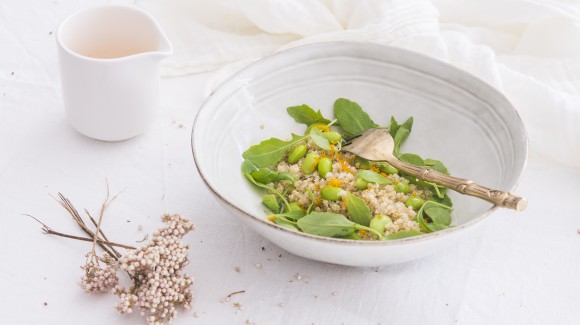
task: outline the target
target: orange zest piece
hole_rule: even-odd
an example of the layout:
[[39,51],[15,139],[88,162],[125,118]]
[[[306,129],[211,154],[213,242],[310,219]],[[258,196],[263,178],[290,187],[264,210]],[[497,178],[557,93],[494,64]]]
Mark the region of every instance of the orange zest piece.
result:
[[348,201],[346,196],[344,196],[342,204],[342,209],[345,209],[347,205],[347,201]]
[[367,233],[365,230],[361,229],[362,230],[358,230],[359,235],[363,237],[365,237]]
[[334,156],[336,152],[335,146],[332,144],[330,144],[330,150],[331,156]]
[[271,222],[274,222],[276,218],[275,216],[270,216],[266,218],[268,219],[267,220]]
[[339,161],[342,170],[349,173],[354,174],[354,172],[349,166],[343,158],[341,154],[337,152],[336,155],[338,161]]
[[375,167],[377,166],[371,165],[370,167],[370,171],[371,170],[375,172],[380,174],[380,172],[379,168]]
[[315,125],[314,127],[324,132],[328,132],[330,129],[330,127],[325,125]]
[[331,179],[328,181],[328,185],[335,186],[333,187],[338,187],[342,185],[342,182],[340,180],[336,179]]
[[319,197],[318,196],[315,200],[315,205],[318,206],[322,203],[322,199]]

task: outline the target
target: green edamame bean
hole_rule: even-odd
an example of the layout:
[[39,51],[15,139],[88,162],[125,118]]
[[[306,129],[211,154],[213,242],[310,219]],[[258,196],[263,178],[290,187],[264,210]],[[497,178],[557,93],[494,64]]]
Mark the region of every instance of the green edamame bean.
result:
[[341,199],[341,195],[340,195],[343,190],[337,187],[327,185],[323,187],[320,191],[322,198],[331,201],[337,201]]
[[399,193],[408,193],[410,190],[410,188],[408,184],[404,182],[398,182],[394,187],[395,191]]
[[355,161],[355,163],[358,163],[358,168],[363,169],[368,169],[371,167],[371,163],[370,161],[360,157],[356,156]]
[[306,155],[308,149],[306,145],[298,145],[298,146],[294,148],[290,154],[288,156],[288,163],[293,164],[297,162]]
[[298,204],[294,202],[292,202],[288,204],[290,205],[285,206],[284,211],[284,212],[299,211],[304,211],[302,207]]
[[398,174],[398,169],[387,163],[383,163],[379,165],[379,170],[382,172],[389,174]]
[[277,201],[277,199],[275,195],[273,194],[267,194],[269,195],[265,195],[262,199],[262,203],[270,210],[274,213],[279,213],[280,209],[280,207]]
[[405,201],[405,205],[413,208],[413,210],[417,210],[420,209],[423,204],[425,204],[425,200],[422,199],[418,197],[410,197]]
[[307,154],[303,161],[302,165],[302,169],[304,173],[309,174],[313,173],[318,164],[319,157],[317,154],[313,153],[308,153],[310,154]]
[[383,234],[385,233],[385,226],[393,221],[388,216],[382,215],[377,215],[371,219],[369,227],[374,230]]
[[327,157],[320,159],[318,163],[318,171],[321,176],[325,178],[327,174],[328,173],[332,171],[332,160],[329,158],[325,158]]
[[355,187],[360,190],[362,190],[367,189],[368,185],[368,182],[360,178],[358,178],[355,182]]
[[327,132],[323,132],[322,135],[325,138],[331,143],[337,143],[341,141],[342,137],[340,133],[333,131],[329,131]]

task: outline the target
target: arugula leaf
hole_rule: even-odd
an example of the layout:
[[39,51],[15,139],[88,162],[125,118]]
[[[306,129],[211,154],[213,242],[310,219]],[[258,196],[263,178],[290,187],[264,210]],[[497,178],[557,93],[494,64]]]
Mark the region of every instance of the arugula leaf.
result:
[[347,210],[351,220],[356,223],[368,227],[372,218],[371,210],[363,200],[355,195],[350,193],[348,193],[346,197],[347,199]]
[[398,130],[400,126],[394,117],[395,116],[391,116],[390,124],[389,128],[389,132],[390,134],[393,138],[395,137]]
[[391,121],[389,129],[389,133],[390,133],[394,140],[394,146],[393,153],[397,158],[399,155],[400,147],[403,143],[408,137],[411,132],[413,123],[413,117],[410,117],[401,125],[398,124],[394,117],[391,117]]
[[253,163],[247,160],[244,160],[242,164],[242,171],[244,174],[246,173],[250,174],[255,171],[259,170],[258,169]]
[[354,223],[341,214],[326,212],[312,212],[297,221],[297,225],[302,231],[309,234],[327,237],[345,237],[357,230],[364,230],[375,234],[381,241],[383,238],[382,234],[371,228]]
[[344,216],[340,214],[325,212],[313,212],[308,215],[298,220],[297,223],[298,227],[304,232],[309,234],[327,237],[343,237],[355,232],[355,224]]
[[292,133],[292,139],[288,141],[284,141],[277,138],[271,138],[260,143],[260,144],[252,146],[242,154],[243,158],[249,161],[258,167],[267,167],[275,164],[281,160],[289,149],[299,142],[304,140],[309,136],[299,136]]
[[291,230],[299,231],[299,229],[294,225],[290,223],[285,219],[281,218],[278,218],[274,220],[274,224],[275,223],[280,226]]
[[359,170],[359,171],[356,175],[356,177],[362,179],[367,182],[370,183],[374,183],[383,185],[392,184],[392,182],[388,179],[382,175],[371,170]]
[[296,222],[286,219],[283,215],[277,214],[279,215],[273,215],[270,217],[274,217],[274,223],[280,226],[293,230],[299,231],[299,230],[296,225]]
[[[451,212],[452,208],[443,204],[434,201],[428,200],[423,205],[417,212],[415,219],[423,230],[427,232],[431,232],[440,230],[445,229],[449,227],[451,223]],[[425,217],[427,216],[432,222],[426,222]],[[431,212],[432,216],[427,213]]]
[[352,233],[346,236],[340,237],[339,238],[355,240],[362,240],[362,237],[361,237],[355,232]]
[[324,150],[330,151],[330,143],[328,139],[324,137],[322,131],[315,127],[313,128],[312,128],[309,134],[311,139],[314,141],[317,146]]
[[278,173],[273,171],[268,168],[261,168],[250,173],[253,178],[258,182],[263,184],[267,184],[271,183],[276,180],[277,176],[278,178]]
[[288,107],[287,110],[290,116],[294,118],[296,122],[304,124],[308,126],[314,123],[318,123],[327,124],[331,121],[322,116],[320,110],[316,111],[307,105],[303,104],[304,105]]
[[416,230],[410,230],[408,231],[403,231],[387,235],[385,238],[387,240],[393,240],[405,238],[422,235],[423,233],[420,232]]
[[449,175],[449,172],[445,165],[440,161],[439,160],[435,160],[428,158],[424,160],[424,165],[429,167],[435,170],[444,174]]
[[446,194],[444,194],[442,198],[440,197],[433,197],[429,200],[431,200],[449,207],[452,207],[453,204],[451,198]]
[[262,203],[271,211],[275,213],[281,212],[280,211],[280,207],[277,200],[276,195],[272,194],[266,194],[262,199]]
[[419,156],[415,154],[407,153],[400,155],[399,158],[401,160],[417,166],[423,167],[424,165],[424,160]]
[[288,211],[283,213],[279,213],[271,215],[270,217],[280,218],[281,217],[285,218],[291,221],[296,221],[305,216],[304,212],[299,210],[291,210],[293,211]]
[[274,181],[277,182],[283,180],[288,180],[292,182],[293,185],[296,180],[293,174],[287,172],[283,172],[281,173],[277,173],[277,175]]
[[[287,207],[289,203],[284,196],[284,195],[275,189],[267,185],[258,182],[254,179],[250,173],[244,172],[243,171],[244,176],[254,184],[255,186],[266,189],[277,195]],[[244,169],[244,165],[242,168]]]
[[354,135],[359,134],[369,129],[377,127],[377,126],[372,120],[366,112],[364,112],[360,105],[355,102],[342,98],[340,98],[335,101],[334,108],[334,114],[340,125],[347,135]]

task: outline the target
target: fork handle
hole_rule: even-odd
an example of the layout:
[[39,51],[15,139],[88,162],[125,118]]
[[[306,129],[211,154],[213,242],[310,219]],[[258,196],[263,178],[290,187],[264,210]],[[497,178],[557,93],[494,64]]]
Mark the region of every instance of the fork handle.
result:
[[517,211],[522,211],[526,209],[528,204],[526,199],[503,191],[491,189],[475,183],[471,180],[459,178],[447,175],[430,168],[419,167],[395,158],[388,162],[396,168],[406,173],[419,179],[441,185],[465,195],[477,197],[492,203],[497,206],[505,208],[513,209]]

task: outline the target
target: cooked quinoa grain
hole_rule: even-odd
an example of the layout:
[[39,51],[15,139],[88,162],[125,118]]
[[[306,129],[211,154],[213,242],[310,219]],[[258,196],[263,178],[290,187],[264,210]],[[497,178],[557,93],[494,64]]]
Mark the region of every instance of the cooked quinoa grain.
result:
[[[287,172],[292,174],[296,179],[294,187],[288,194],[288,203],[296,203],[306,210],[311,203],[307,189],[311,190],[315,197],[315,201],[313,211],[320,212],[330,212],[343,214],[348,218],[346,204],[342,201],[329,201],[322,198],[320,194],[320,189],[327,185],[336,186],[363,199],[370,209],[373,216],[380,215],[389,216],[393,222],[385,225],[385,234],[388,235],[396,232],[413,230],[420,231],[418,223],[414,219],[416,212],[410,207],[405,206],[404,202],[411,196],[416,196],[426,200],[431,196],[431,191],[421,189],[397,174],[379,173],[395,184],[402,181],[409,185],[410,190],[407,194],[395,192],[393,185],[382,185],[369,183],[367,189],[360,190],[354,185],[357,179],[356,175],[359,170],[358,164],[354,163],[356,157],[349,153],[329,153],[321,150],[310,140],[306,142],[308,153],[315,153],[322,157],[331,158],[333,162],[332,169],[324,178],[316,171],[306,176],[301,167],[304,157],[294,164],[288,164],[286,157],[277,164],[274,169],[278,172]],[[291,182],[285,180],[268,184],[279,192],[284,192]],[[379,172],[376,163],[372,162],[370,169]]]

